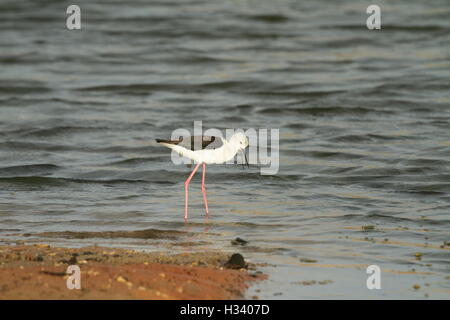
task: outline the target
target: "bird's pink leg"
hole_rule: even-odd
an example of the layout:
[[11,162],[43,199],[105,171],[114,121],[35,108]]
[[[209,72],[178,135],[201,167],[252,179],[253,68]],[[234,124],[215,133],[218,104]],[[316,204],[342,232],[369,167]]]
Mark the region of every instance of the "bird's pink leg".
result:
[[207,164],[203,163],[202,178],[202,190],[204,202],[206,211],[206,215],[208,216],[208,204],[206,196],[205,181],[206,169],[206,165]]
[[188,188],[190,181],[198,169],[201,163],[198,163],[195,167],[191,174],[190,175],[185,182],[185,218],[184,216],[186,222],[187,221],[188,215]]

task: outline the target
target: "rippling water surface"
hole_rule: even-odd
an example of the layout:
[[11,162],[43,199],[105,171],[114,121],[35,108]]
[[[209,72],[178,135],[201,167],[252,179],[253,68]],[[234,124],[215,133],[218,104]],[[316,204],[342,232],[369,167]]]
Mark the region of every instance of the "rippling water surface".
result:
[[[237,251],[253,262],[264,262],[271,279],[252,288],[248,294],[266,298],[450,298],[450,50],[450,9],[447,1],[381,1],[382,30],[370,31],[365,27],[367,2],[340,1],[338,5],[323,1],[254,0],[194,1],[78,1],[82,14],[82,31],[68,31],[65,26],[67,2],[51,1],[2,1],[0,16],[0,238],[3,243],[20,239],[74,246],[97,244],[179,252],[214,249]],[[193,129],[193,120],[203,120],[203,128],[280,128],[280,170],[276,176],[261,176],[256,165],[244,170],[239,166],[208,166],[207,185],[212,217],[205,223],[199,175],[191,183],[190,221],[186,226],[183,221],[184,199],[183,184],[191,169],[171,163],[169,150],[155,144],[154,137],[168,137],[175,128]],[[378,264],[382,271],[382,290],[367,290],[367,265]],[[171,230],[177,237],[155,237],[146,229]],[[238,236],[250,242],[246,246],[236,247],[229,242]]]

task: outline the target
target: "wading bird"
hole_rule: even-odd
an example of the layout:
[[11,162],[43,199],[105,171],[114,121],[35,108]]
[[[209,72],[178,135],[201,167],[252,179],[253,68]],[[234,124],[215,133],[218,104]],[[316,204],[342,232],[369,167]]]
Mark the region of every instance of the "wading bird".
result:
[[224,139],[220,137],[208,136],[203,136],[181,137],[176,140],[172,140],[156,139],[157,142],[173,150],[182,156],[194,161],[196,164],[193,170],[185,182],[185,221],[187,221],[188,215],[188,191],[189,183],[201,164],[203,168],[202,177],[202,191],[207,217],[209,213],[205,186],[206,164],[221,164],[233,159],[238,152],[242,153],[248,166],[245,149],[249,144],[248,138],[242,133],[238,132],[233,135],[229,140]]

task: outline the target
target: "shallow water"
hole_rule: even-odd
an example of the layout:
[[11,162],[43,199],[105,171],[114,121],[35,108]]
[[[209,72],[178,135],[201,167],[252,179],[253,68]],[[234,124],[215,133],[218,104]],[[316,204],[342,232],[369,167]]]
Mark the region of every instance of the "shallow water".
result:
[[[210,1],[103,1],[99,4],[78,0],[82,13],[82,31],[68,31],[65,27],[65,5],[56,0],[35,2],[4,1],[0,15],[0,236],[3,243],[20,239],[72,246],[96,244],[157,250],[192,251],[218,248],[232,252],[239,251],[250,261],[266,263],[270,279],[253,287],[247,295],[273,299],[398,298],[450,298],[450,234],[450,58],[450,26],[448,2],[397,1],[379,3],[382,10],[382,31],[369,31],[365,26],[367,2],[341,1],[335,7],[324,1],[250,0]],[[261,176],[257,165],[244,170],[239,166],[208,166],[206,179],[211,215],[206,224],[200,189],[200,174],[192,180],[190,196],[190,220],[186,226],[183,221],[184,200],[183,183],[191,169],[171,163],[169,150],[155,144],[154,138],[168,138],[177,127],[192,130],[194,120],[203,120],[203,128],[280,128],[280,167],[277,176]],[[367,290],[366,266],[375,264],[381,267],[381,290]],[[176,238],[136,237],[134,231],[151,229],[187,232]],[[79,232],[131,231],[124,234],[91,234],[72,238],[64,231]],[[229,242],[238,236],[250,242],[238,248]]]

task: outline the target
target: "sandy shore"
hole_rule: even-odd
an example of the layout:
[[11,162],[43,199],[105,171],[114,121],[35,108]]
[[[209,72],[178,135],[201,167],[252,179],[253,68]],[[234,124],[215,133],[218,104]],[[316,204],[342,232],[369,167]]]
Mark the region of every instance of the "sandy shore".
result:
[[[0,299],[243,299],[246,290],[252,281],[261,280],[267,277],[260,272],[255,271],[255,266],[249,265],[243,268],[240,259],[230,261],[230,255],[219,252],[189,253],[170,255],[159,253],[147,253],[131,250],[100,247],[68,248],[52,247],[47,244],[0,246]],[[66,272],[69,265],[79,265],[81,273],[81,289],[68,289],[67,282],[69,276]]]

